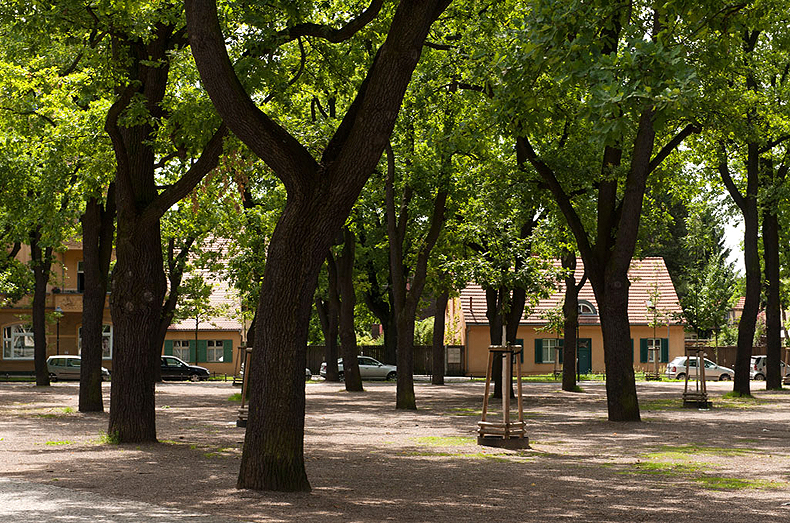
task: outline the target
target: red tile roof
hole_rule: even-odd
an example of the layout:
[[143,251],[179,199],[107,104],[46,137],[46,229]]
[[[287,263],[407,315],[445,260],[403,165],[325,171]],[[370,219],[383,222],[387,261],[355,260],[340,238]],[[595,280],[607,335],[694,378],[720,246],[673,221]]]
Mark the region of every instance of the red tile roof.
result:
[[[654,316],[648,309],[648,303],[652,295],[657,295],[657,309],[660,322],[670,315],[672,324],[682,324],[679,316],[682,312],[677,295],[663,259],[659,257],[650,257],[639,260],[633,260],[629,272],[631,284],[629,291],[629,322],[634,325],[648,325]],[[470,284],[460,292],[460,304],[467,324],[487,324],[485,292],[478,284]],[[548,311],[561,307],[564,299],[564,284],[559,282],[556,292],[548,298],[541,300],[528,317],[522,317],[521,325],[542,325],[546,323],[545,317]],[[600,324],[597,304],[590,284],[588,280],[579,293],[579,302],[587,301],[595,308],[596,315],[579,315],[579,324]],[[583,261],[577,258],[576,282],[580,281],[583,273]]]
[[[201,274],[206,282],[213,285],[213,290],[209,300],[209,305],[216,310],[221,310],[221,313],[210,318],[200,318],[198,329],[202,331],[240,331],[243,327],[238,318],[238,314],[240,310],[240,300],[227,281],[216,276],[212,271],[205,269],[197,269],[193,273]],[[227,245],[230,240],[214,238],[209,238],[204,248],[223,253],[223,258],[227,258]],[[195,331],[195,320],[192,318],[171,324],[167,330],[171,331]]]

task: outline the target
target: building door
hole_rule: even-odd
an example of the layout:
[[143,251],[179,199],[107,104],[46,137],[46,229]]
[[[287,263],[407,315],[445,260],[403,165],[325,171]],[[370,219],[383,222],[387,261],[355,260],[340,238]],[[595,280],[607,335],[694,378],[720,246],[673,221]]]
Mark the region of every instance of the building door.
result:
[[578,368],[578,374],[589,374],[592,368],[591,361],[591,339],[587,338],[579,338],[577,346]]

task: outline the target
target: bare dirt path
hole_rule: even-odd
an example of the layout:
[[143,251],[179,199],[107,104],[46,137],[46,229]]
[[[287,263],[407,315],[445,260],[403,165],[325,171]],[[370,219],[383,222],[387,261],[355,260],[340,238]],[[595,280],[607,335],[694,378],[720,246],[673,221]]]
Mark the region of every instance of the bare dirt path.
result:
[[78,384],[58,383],[45,390],[28,384],[0,383],[0,474],[5,478],[91,493],[111,499],[148,503],[157,507],[213,515],[219,521],[486,521],[734,521],[790,521],[790,392],[755,391],[756,400],[721,400],[732,384],[712,383],[709,388],[715,408],[704,411],[679,408],[682,383],[638,383],[643,423],[608,423],[603,383],[583,382],[584,394],[563,393],[556,383],[524,384],[531,450],[511,451],[477,446],[474,433],[482,405],[483,383],[466,381],[441,387],[417,384],[418,412],[394,411],[395,384],[366,382],[366,393],[348,394],[338,384],[308,383],[305,448],[307,471],[314,490],[308,494],[275,494],[235,490],[243,431],[235,426],[236,406],[226,398],[239,390],[223,383],[162,384],[157,387],[158,445],[114,445],[101,442],[108,415],[77,413]]

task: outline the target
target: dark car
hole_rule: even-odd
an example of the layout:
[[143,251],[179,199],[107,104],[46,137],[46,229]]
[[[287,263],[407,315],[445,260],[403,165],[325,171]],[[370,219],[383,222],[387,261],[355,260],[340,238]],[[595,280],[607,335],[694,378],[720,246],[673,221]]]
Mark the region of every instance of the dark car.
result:
[[207,380],[210,375],[209,370],[203,367],[190,365],[175,356],[161,356],[161,378],[164,380],[185,380],[198,381]]

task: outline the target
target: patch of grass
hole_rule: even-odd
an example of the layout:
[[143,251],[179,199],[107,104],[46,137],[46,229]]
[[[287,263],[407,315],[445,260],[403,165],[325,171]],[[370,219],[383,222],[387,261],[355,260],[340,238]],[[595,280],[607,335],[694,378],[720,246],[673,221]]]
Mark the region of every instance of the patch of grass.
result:
[[61,407],[63,408],[47,409],[41,409],[44,410],[50,410],[50,412],[40,414],[36,414],[37,417],[49,419],[59,417],[64,415],[71,414],[75,412],[72,407]]
[[54,446],[69,445],[75,443],[72,441],[64,440],[62,441],[49,441],[45,442],[45,445],[50,446]]
[[640,402],[640,410],[645,411],[676,410],[681,410],[683,407],[682,398],[671,398],[669,399],[663,399],[651,400]]
[[421,444],[427,446],[431,446],[450,447],[470,445],[476,442],[475,438],[469,437],[421,437],[416,439],[416,441]]
[[694,479],[705,488],[716,490],[733,490],[756,489],[782,489],[787,486],[785,483],[765,480],[754,480],[703,475]]
[[662,475],[681,476],[696,473],[700,473],[709,465],[701,463],[683,463],[661,462],[639,462],[632,464],[630,470],[623,472],[624,473]]
[[651,459],[662,459],[687,460],[697,454],[713,455],[718,456],[741,456],[757,452],[755,449],[718,447],[696,444],[689,445],[667,446],[662,446],[658,451],[644,454],[642,455]]
[[242,399],[242,394],[240,393],[237,393],[233,394],[227,398],[227,401],[241,403]]
[[98,437],[98,442],[102,444],[111,444],[116,445],[120,443],[119,437],[117,433],[100,432],[99,439]]

